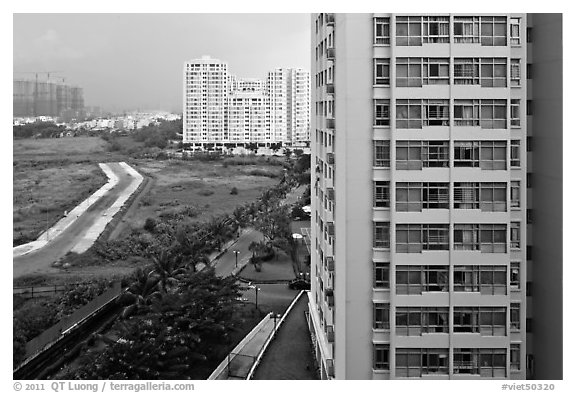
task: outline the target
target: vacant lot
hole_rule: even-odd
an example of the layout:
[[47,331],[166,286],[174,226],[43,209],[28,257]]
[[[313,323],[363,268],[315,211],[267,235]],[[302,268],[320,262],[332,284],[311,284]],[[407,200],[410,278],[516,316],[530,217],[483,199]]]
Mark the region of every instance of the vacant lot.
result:
[[150,176],[153,182],[149,192],[138,201],[139,205],[133,214],[129,214],[125,220],[129,227],[138,228],[143,226],[146,218],[168,217],[172,215],[185,215],[195,220],[208,220],[213,216],[232,212],[236,206],[255,201],[261,194],[265,190],[276,184],[283,171],[282,167],[264,164],[254,165],[223,165],[221,161],[213,162],[169,160],[164,161],[150,160],[135,160],[130,162],[141,174]]
[[108,179],[98,166],[98,162],[115,161],[121,157],[107,152],[108,143],[100,138],[92,137],[81,137],[77,138],[37,139],[13,140],[13,244],[18,245],[36,239],[40,233],[60,219],[66,211],[70,210],[104,184]]

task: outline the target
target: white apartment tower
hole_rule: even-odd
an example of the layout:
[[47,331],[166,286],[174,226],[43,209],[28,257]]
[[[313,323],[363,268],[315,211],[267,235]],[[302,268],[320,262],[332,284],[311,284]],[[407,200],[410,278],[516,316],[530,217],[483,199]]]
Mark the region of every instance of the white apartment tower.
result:
[[276,69],[268,73],[266,81],[255,78],[240,78],[228,73],[227,63],[206,57],[186,62],[184,73],[185,82],[184,101],[184,123],[183,142],[191,145],[193,149],[217,148],[244,146],[249,143],[256,143],[262,147],[280,143],[286,146],[303,146],[309,142],[310,88],[310,72],[300,69]]
[[527,14],[312,14],[312,72],[314,77],[312,128],[312,255],[312,286],[309,296],[309,324],[322,379],[527,379],[527,282],[531,279],[527,261],[527,103]]
[[277,140],[280,140],[289,145],[300,145],[309,142],[310,118],[310,73],[302,69],[288,69],[278,68],[268,73],[266,84],[266,89],[270,99],[271,119],[271,131]]
[[229,87],[228,66],[225,62],[204,55],[202,58],[186,62],[184,68],[184,87],[183,136],[183,142],[201,145],[220,143],[228,140],[228,131],[226,115],[226,111]]

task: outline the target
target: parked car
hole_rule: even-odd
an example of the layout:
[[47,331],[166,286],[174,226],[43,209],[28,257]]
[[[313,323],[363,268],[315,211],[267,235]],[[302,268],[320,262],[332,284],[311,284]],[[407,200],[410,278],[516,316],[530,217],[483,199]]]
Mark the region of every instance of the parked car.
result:
[[288,285],[289,289],[304,290],[310,290],[310,282],[303,279],[295,279],[291,281],[290,281]]

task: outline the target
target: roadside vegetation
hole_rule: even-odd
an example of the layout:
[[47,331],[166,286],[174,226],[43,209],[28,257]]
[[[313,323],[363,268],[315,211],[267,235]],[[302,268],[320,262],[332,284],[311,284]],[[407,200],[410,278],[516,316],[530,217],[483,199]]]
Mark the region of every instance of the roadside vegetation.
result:
[[[121,316],[105,334],[93,336],[85,343],[80,357],[57,374],[57,378],[70,379],[204,379],[233,347],[261,318],[238,301],[241,289],[233,278],[218,278],[207,265],[209,256],[218,251],[244,227],[253,227],[264,233],[265,241],[254,244],[252,262],[256,266],[265,258],[273,257],[278,251],[291,256],[295,251],[290,229],[290,217],[300,213],[303,200],[299,201],[300,210],[280,203],[296,186],[306,186],[309,200],[309,156],[296,153],[277,158],[246,156],[233,157],[210,154],[171,160],[164,156],[144,157],[154,148],[162,151],[162,143],[145,129],[137,140],[125,142],[141,150],[128,160],[125,148],[111,149],[113,143],[100,138],[67,138],[41,141],[29,139],[14,141],[15,210],[24,208],[25,194],[48,178],[51,186],[36,192],[54,196],[60,189],[53,188],[60,179],[48,176],[47,170],[57,168],[56,174],[83,165],[93,168],[105,158],[127,161],[153,180],[150,192],[139,200],[135,214],[127,218],[125,235],[113,240],[100,239],[84,254],[69,253],[60,264],[69,267],[64,274],[74,276],[86,267],[95,268],[124,264],[132,267],[133,273],[121,278],[126,292],[119,300],[122,310]],[[23,360],[25,343],[105,290],[112,277],[72,287],[60,297],[27,300],[15,297],[13,318],[14,340],[14,367]],[[45,277],[29,277],[20,284],[46,284]],[[60,208],[73,205],[68,194],[68,200],[60,203]],[[16,187],[18,173],[25,180]],[[85,192],[91,188],[75,180]],[[89,179],[97,178],[97,173],[90,173]],[[165,134],[168,140],[171,131],[168,127]],[[117,141],[127,141],[126,137],[118,137]]]

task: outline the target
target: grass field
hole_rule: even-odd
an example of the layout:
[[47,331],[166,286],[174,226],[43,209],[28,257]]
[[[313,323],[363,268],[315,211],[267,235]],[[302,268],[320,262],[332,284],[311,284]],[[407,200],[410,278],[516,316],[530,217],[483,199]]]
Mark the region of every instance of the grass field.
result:
[[[181,214],[187,207],[191,207],[193,219],[204,221],[223,213],[231,213],[235,207],[256,200],[264,190],[269,188],[277,183],[283,171],[282,167],[263,164],[240,166],[233,165],[225,166],[220,162],[185,161],[175,160],[168,161],[146,160],[135,160],[130,163],[142,174],[150,176],[153,180],[153,184],[149,193],[140,200],[137,212],[126,219],[128,225],[134,228],[142,227],[147,217],[155,218],[177,214]],[[233,188],[237,189],[237,194],[230,194]]]
[[96,137],[81,137],[77,138],[37,139],[13,140],[13,244],[18,245],[36,239],[40,233],[60,219],[65,211],[71,209],[105,183],[108,179],[98,166],[98,162],[116,161],[119,157],[107,151],[108,142]]

